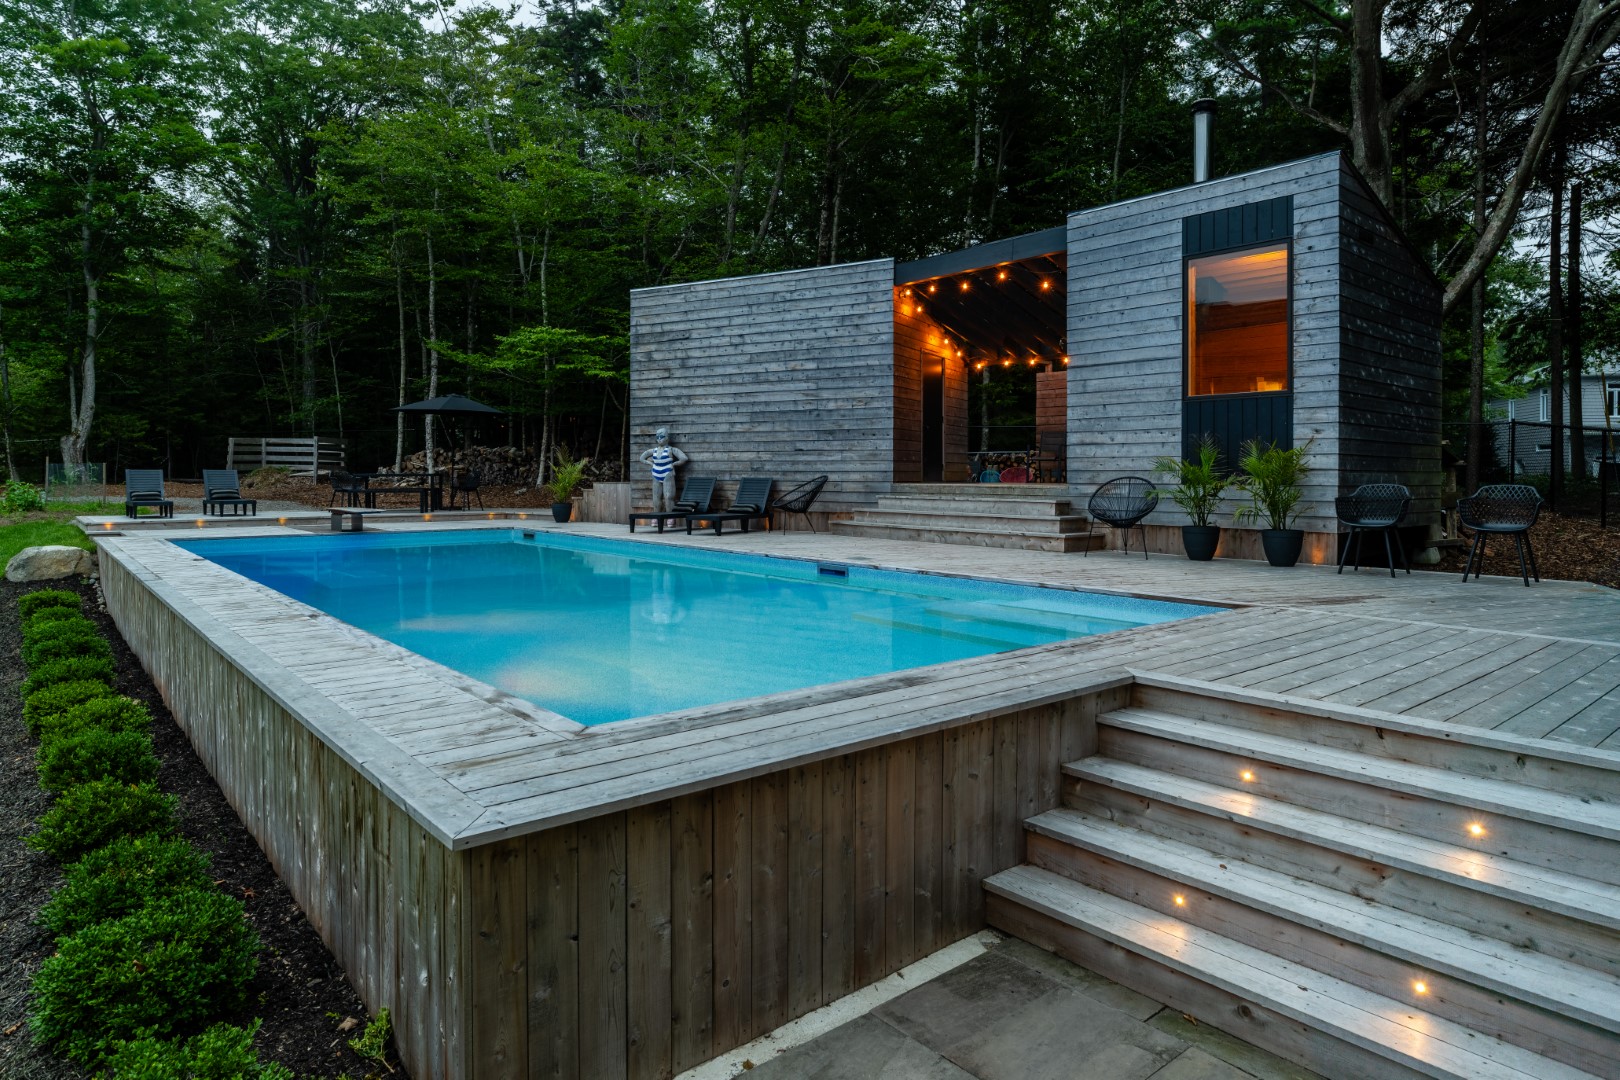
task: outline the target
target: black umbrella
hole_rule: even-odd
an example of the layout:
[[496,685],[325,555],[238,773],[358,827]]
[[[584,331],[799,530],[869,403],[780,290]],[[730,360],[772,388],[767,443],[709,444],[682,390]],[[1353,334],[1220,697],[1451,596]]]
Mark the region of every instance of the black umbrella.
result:
[[[505,412],[460,394],[448,394],[396,407],[390,411],[441,416],[504,416]],[[454,485],[454,460],[452,451],[451,482]]]

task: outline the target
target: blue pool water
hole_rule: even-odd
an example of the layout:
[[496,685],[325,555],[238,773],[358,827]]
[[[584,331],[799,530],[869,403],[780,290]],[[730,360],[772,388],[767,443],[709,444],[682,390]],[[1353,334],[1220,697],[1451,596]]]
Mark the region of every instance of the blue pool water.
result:
[[1104,595],[849,567],[845,578],[811,562],[505,530],[475,532],[218,539],[181,542],[187,550],[375,635],[584,724],[595,724],[905,669],[1209,613],[1210,608]]

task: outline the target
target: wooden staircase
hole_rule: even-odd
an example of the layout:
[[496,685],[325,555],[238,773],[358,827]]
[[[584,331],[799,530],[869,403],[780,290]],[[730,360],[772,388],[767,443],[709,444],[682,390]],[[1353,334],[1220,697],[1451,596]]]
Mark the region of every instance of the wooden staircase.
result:
[[990,923],[1327,1076],[1537,1080],[1620,1076],[1620,758],[1441,725],[1350,710],[1309,711],[1236,701],[1138,682],[1130,706],[1099,717],[1097,754],[1065,766],[1063,805],[1026,821],[1026,863],[985,880]]
[[1059,484],[907,484],[895,485],[893,493],[878,497],[876,508],[857,510],[852,520],[831,522],[832,531],[846,535],[991,547],[1068,552],[1104,547],[1106,539],[1101,531],[1087,536],[1087,518],[1072,508],[1066,486]]

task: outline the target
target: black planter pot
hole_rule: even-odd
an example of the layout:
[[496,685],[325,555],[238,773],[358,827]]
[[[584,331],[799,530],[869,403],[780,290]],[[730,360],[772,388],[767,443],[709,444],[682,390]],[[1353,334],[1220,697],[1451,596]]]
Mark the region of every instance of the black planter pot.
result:
[[569,521],[571,517],[573,508],[572,502],[556,502],[551,508],[555,523],[565,523]]
[[1186,556],[1193,561],[1211,561],[1214,557],[1218,546],[1221,530],[1219,526],[1205,526],[1183,525],[1181,531]]
[[1273,567],[1291,567],[1297,564],[1302,551],[1304,532],[1296,529],[1282,530],[1268,530],[1260,532],[1263,547],[1268,561]]

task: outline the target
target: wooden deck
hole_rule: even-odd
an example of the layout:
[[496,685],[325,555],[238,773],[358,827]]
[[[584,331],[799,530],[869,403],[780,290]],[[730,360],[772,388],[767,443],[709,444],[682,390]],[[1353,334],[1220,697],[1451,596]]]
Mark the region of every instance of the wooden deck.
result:
[[[1527,590],[1513,578],[1461,583],[1451,574],[1334,573],[1328,568],[1275,569],[1252,563],[1193,564],[1183,559],[1100,553],[1085,557],[779,532],[721,537],[637,533],[639,542],[704,547],[1232,605],[1203,618],[586,729],[391,646],[163,542],[133,536],[104,541],[111,554],[161,593],[170,606],[263,659],[261,675],[286,695],[324,700],[322,735],[359,764],[386,750],[389,770],[367,769],[385,789],[398,785],[430,831],[453,848],[469,847],[1023,708],[1040,706],[1144,674],[1172,675],[1217,685],[1458,724],[1581,746],[1620,750],[1620,593],[1590,585],[1546,581]],[[575,525],[569,531],[628,539],[618,527]]]

